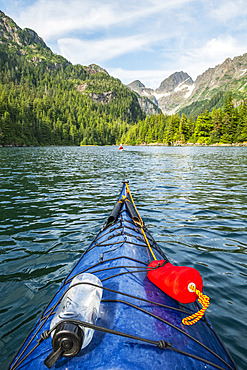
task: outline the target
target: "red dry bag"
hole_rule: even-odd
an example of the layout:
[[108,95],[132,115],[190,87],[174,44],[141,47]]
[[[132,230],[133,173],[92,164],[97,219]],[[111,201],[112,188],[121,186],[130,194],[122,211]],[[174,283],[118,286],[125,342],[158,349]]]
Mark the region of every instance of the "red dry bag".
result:
[[195,269],[190,267],[182,266],[175,266],[165,260],[156,261],[156,260],[151,262],[148,266],[148,270],[147,275],[150,281],[153,283],[168,295],[181,303],[190,303],[196,301],[197,297],[196,293],[189,290],[189,286],[191,283],[195,285],[198,290],[203,291],[203,283],[202,278],[199,272]]

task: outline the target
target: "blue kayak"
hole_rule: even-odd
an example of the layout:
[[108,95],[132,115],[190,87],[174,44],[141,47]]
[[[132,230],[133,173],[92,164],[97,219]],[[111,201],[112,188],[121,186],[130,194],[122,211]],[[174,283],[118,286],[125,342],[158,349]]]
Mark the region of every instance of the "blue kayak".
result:
[[[163,252],[148,231],[137,210],[129,190],[128,183],[124,182],[119,198],[112,212],[107,219],[100,232],[87,249],[62,284],[25,340],[23,344],[11,363],[9,369],[72,369],[95,369],[99,370],[136,369],[160,369],[164,370],[181,369],[236,369],[232,359],[205,315],[195,325],[184,325],[181,320],[201,309],[197,302],[186,304],[182,304],[165,293],[147,278],[147,268],[155,254],[156,260],[168,260]],[[73,328],[77,328],[74,334],[77,340],[85,328],[95,331],[89,344],[81,350],[81,342],[73,355],[66,351],[70,344],[70,335],[65,330],[63,334],[69,336],[63,343],[64,348],[55,348],[55,330],[59,333],[59,325],[52,330],[51,323],[63,299],[68,293],[70,285],[74,278],[84,273],[89,273],[97,277],[102,282],[102,288],[96,284],[90,284],[103,292],[96,323],[73,321]],[[65,321],[61,324],[72,324]]]

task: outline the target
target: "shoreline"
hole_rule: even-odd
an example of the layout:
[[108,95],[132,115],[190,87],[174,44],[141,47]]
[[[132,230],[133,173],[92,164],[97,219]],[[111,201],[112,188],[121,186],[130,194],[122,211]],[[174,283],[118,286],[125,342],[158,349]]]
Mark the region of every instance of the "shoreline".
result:
[[[247,142],[239,143],[220,143],[212,144],[206,145],[208,144],[190,143],[183,143],[175,144],[177,143],[171,144],[159,143],[155,142],[157,143],[144,143],[132,145],[128,144],[123,144],[124,147],[133,146],[149,146],[153,147],[155,146],[176,147],[247,147]],[[116,144],[110,145],[111,144],[107,145],[0,145],[0,148],[20,148],[51,147],[108,147],[117,147],[120,145]]]
[[245,143],[223,143],[207,144],[193,143],[189,143],[169,144],[171,145],[160,143],[151,143],[147,144],[147,143],[138,144],[135,146],[161,146],[180,147],[232,147],[236,146],[237,147],[241,146],[243,147],[247,147],[247,142],[243,142]]

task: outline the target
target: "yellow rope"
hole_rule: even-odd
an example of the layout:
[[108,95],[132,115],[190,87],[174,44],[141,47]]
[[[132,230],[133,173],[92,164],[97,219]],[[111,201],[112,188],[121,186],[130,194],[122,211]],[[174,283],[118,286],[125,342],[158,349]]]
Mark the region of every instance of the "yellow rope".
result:
[[[192,325],[194,324],[202,318],[205,312],[209,305],[209,302],[210,298],[202,293],[200,290],[196,289],[196,288],[194,284],[190,284],[188,288],[189,288],[190,291],[194,291],[197,294],[198,298],[198,302],[202,305],[202,309],[197,312],[194,314],[183,319],[182,322],[185,325]],[[137,209],[133,199],[127,183],[126,184],[126,188],[127,192],[130,196],[132,202],[136,211],[141,222],[141,230],[148,247],[155,261],[157,259],[155,256],[144,231],[143,226],[144,225],[141,217]],[[123,198],[127,198],[124,195]]]
[[[202,305],[202,309],[197,312],[194,314],[183,319],[182,322],[185,325],[192,325],[194,324],[202,318],[205,312],[209,305],[209,302],[210,298],[202,293],[200,290],[196,289],[195,285],[190,283],[189,287],[190,291],[193,291],[197,294],[198,298],[198,302]],[[141,230],[143,234],[145,240],[152,255],[155,261],[157,259],[155,256],[144,231],[143,226],[144,225],[141,217],[137,209],[133,199],[127,183],[126,184],[126,188],[127,192],[130,196],[132,202],[141,222]],[[124,195],[123,198],[125,198]]]
[[202,293],[200,290],[196,289],[196,288],[194,284],[190,284],[189,287],[190,291],[194,291],[197,294],[198,298],[198,302],[202,305],[202,309],[200,310],[194,314],[183,319],[182,322],[185,325],[192,325],[194,324],[202,318],[205,312],[209,305],[209,302],[210,298]]
[[155,261],[156,260],[157,260],[147,238],[144,230],[143,227],[144,224],[140,215],[135,204],[130,191],[129,188],[128,184],[126,182],[126,188],[127,192],[130,196],[132,202],[136,211],[141,222],[141,225],[140,225],[142,233],[146,242],[151,253]]

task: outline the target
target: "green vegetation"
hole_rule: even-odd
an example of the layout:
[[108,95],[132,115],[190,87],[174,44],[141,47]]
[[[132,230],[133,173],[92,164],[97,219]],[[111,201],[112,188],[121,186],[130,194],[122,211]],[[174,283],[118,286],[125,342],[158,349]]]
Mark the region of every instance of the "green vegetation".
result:
[[184,114],[195,120],[199,115],[206,111],[206,110],[211,111],[215,108],[216,109],[220,108],[223,106],[224,102],[228,95],[228,93],[221,91],[215,93],[213,97],[211,99],[199,100],[195,102],[194,102],[187,106],[183,108],[179,111],[179,114]]
[[[131,125],[145,117],[138,103],[137,97],[117,79],[112,78],[108,74],[101,72],[88,73],[87,69],[79,65],[74,66],[61,58],[61,64],[53,64],[52,60],[45,60],[37,63],[27,61],[26,56],[19,55],[16,49],[10,48],[3,43],[0,47],[0,145],[96,145],[114,144]],[[104,92],[108,93],[108,101],[104,101]],[[98,95],[102,102],[92,100]]]
[[202,114],[198,116],[196,120],[190,119],[182,113],[183,116],[177,115],[166,116],[162,114],[147,118],[143,121],[139,121],[136,125],[131,126],[129,130],[122,138],[122,142],[128,143],[133,145],[143,143],[163,143],[167,144],[180,143],[196,143],[208,145],[218,143],[241,143],[247,140],[247,100],[243,102],[235,109],[230,95],[229,94],[224,103],[222,108],[214,109],[211,113],[207,110]]
[[144,143],[162,143],[167,144],[192,142],[202,144],[231,143],[247,141],[247,101],[243,101],[238,107],[234,107],[232,97],[224,92],[219,92],[210,100],[199,101],[186,108],[178,114],[169,116],[160,114],[147,117],[142,111],[138,102],[138,96],[118,80],[109,76],[107,72],[98,66],[94,65],[87,67],[79,65],[74,66],[62,57],[53,53],[38,36],[34,31],[27,29],[21,30],[12,20],[2,13],[2,33],[0,47],[0,145],[24,146],[37,145],[100,145],[125,143],[134,145]]

